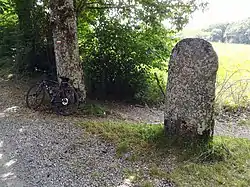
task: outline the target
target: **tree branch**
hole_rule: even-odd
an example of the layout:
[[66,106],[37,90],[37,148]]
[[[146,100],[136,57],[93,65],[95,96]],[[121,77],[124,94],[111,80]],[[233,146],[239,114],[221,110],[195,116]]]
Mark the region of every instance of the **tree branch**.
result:
[[119,9],[128,8],[132,8],[137,7],[135,5],[123,6],[117,6],[110,4],[111,5],[107,4],[106,5],[98,6],[94,7],[96,6],[86,6],[85,9]]

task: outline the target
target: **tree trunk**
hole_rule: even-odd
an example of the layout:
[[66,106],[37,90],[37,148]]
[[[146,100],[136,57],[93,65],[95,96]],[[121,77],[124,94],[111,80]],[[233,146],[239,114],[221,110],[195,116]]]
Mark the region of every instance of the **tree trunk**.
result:
[[34,42],[35,44],[34,38],[34,34],[32,16],[32,11],[34,4],[33,0],[25,0],[27,1],[21,0],[16,0],[12,2],[16,3],[15,4],[15,8],[18,16],[18,20],[19,32],[17,38],[17,44],[16,49],[17,47],[16,65],[16,69],[18,72],[22,72],[26,70],[30,66],[32,58],[32,54],[34,53]]
[[51,16],[51,20],[53,36],[55,57],[56,58],[57,76],[60,77],[60,76],[69,78],[72,82],[74,87],[81,92],[81,97],[83,100],[86,96],[84,81],[83,76],[83,71],[82,66],[80,62],[79,49],[78,43],[77,32],[76,14],[74,10],[74,5],[73,0],[51,0],[50,2]]

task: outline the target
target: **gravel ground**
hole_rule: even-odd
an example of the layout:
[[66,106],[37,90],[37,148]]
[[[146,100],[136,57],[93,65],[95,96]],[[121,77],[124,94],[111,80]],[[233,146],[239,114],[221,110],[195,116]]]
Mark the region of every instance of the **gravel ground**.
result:
[[[80,187],[110,186],[119,187],[139,186],[141,185],[131,183],[125,171],[139,171],[143,170],[145,181],[152,181],[157,186],[173,186],[169,181],[152,179],[149,176],[149,164],[138,162],[130,162],[123,158],[117,158],[115,154],[115,148],[111,145],[94,136],[90,137],[85,134],[82,128],[76,126],[74,123],[80,120],[97,120],[95,119],[84,119],[80,117],[59,117],[53,114],[48,114],[30,111],[25,108],[23,104],[23,92],[21,88],[0,80],[0,127],[0,187],[60,187],[65,186],[69,187],[73,186]],[[171,169],[171,159],[167,158],[164,160],[166,172]]]
[[[117,158],[115,154],[115,148],[111,145],[94,136],[91,137],[86,135],[82,128],[76,126],[75,122],[86,120],[110,120],[118,118],[129,121],[151,123],[163,123],[163,114],[162,110],[152,109],[145,107],[127,105],[111,104],[107,105],[108,110],[113,111],[111,116],[106,118],[90,118],[78,116],[79,117],[59,117],[53,114],[34,112],[24,107],[23,98],[25,85],[16,85],[2,80],[0,83],[0,146],[0,187],[51,187],[74,186],[78,187],[86,186],[90,187],[99,186],[125,187],[134,186],[127,177],[124,171],[143,171],[145,181],[152,181],[157,186],[162,187],[174,186],[169,181],[152,179],[148,176],[150,163],[134,162],[130,162],[123,158]],[[215,134],[239,137],[250,138],[250,128],[239,123],[249,117],[249,113],[239,113],[237,114],[224,114],[217,117],[215,129]],[[173,158],[164,158],[165,167],[161,165],[166,171],[170,171],[173,166]]]
[[[5,173],[1,173],[2,179],[5,179],[6,183],[14,177],[18,179],[22,180],[23,184],[19,184],[16,186],[117,186],[123,181],[123,177],[121,168],[123,163],[114,157],[114,148],[105,144],[94,138],[86,140],[82,138],[82,133],[81,129],[77,129],[73,124],[63,123],[55,123],[52,121],[43,120],[31,121],[17,121],[9,118],[1,120],[1,137],[3,137],[2,142],[2,153],[5,157],[6,172],[1,169]],[[13,161],[13,167],[6,167],[6,163],[12,161]],[[97,177],[93,179],[92,172],[96,172]]]
[[[250,112],[248,109],[248,111],[233,113],[235,114],[229,113],[220,114],[216,119],[215,130],[215,135],[231,136],[232,137],[245,138],[250,139]],[[248,120],[248,124],[244,124],[241,122]]]
[[[1,157],[0,168],[0,178],[2,182],[0,186],[22,187],[49,186],[97,186],[119,186],[123,184],[125,179],[125,169],[133,171],[139,169],[147,170],[148,166],[141,162],[133,163],[129,162],[122,158],[118,159],[115,155],[115,150],[113,146],[103,142],[98,137],[90,137],[84,134],[83,130],[70,123],[55,122],[50,120],[41,119],[35,120],[26,120],[14,119],[11,116],[2,118],[0,124],[1,128],[0,133],[1,141],[0,153]],[[163,180],[157,182],[159,186],[172,186],[168,182]],[[147,175],[145,179],[150,179]]]

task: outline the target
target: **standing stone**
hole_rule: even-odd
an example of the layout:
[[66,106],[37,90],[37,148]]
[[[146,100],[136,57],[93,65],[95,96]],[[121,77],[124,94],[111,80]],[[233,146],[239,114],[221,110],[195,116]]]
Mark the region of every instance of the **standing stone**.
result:
[[183,138],[194,139],[200,138],[208,140],[213,135],[214,127],[214,110],[215,90],[216,76],[218,68],[218,57],[211,44],[202,39],[194,38],[188,38],[179,42],[172,51],[171,58],[169,64],[168,78],[166,95],[165,106],[165,114],[164,119],[165,131],[167,136],[175,136]]

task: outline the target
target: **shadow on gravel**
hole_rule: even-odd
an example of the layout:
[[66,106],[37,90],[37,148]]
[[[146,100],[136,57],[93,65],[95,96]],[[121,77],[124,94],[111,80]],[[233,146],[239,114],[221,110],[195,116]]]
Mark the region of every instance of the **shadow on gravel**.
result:
[[[9,159],[7,155],[9,154],[4,149],[4,141],[2,140],[0,140],[0,186],[3,187],[13,186],[14,187],[21,187],[22,185],[20,181],[18,180],[16,175],[13,170],[13,166],[16,164],[17,160],[18,159]],[[7,154],[4,154],[5,153]]]

